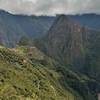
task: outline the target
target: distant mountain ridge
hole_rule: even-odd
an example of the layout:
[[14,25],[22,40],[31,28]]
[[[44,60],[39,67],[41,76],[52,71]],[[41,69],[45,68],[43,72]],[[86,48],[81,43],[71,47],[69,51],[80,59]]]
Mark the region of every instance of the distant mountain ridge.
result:
[[100,30],[100,15],[92,13],[88,14],[76,15],[70,15],[68,16],[75,20],[79,22],[81,25],[86,26],[95,30]]
[[[30,99],[28,100],[97,100],[97,95],[100,91],[100,33],[99,29],[93,28],[93,21],[91,18],[92,24],[88,24],[84,25],[83,22],[86,23],[88,19],[81,22],[84,19],[76,19],[70,15],[61,15],[56,17],[58,18],[53,17],[43,16],[38,17],[34,16],[12,15],[6,12],[1,11],[0,18],[0,45],[5,45],[0,47],[0,99],[5,100]],[[15,47],[13,48],[5,48],[7,47]],[[35,39],[33,40],[30,39]]]
[[[3,44],[4,46],[11,47],[15,47],[17,43],[18,43],[21,38],[21,37],[25,36],[30,38],[32,39],[45,35],[53,23],[56,17],[48,16],[35,16],[31,15],[33,16],[21,15],[14,15],[2,10],[0,10],[0,44]],[[92,28],[96,30],[99,30],[100,28],[100,15],[92,14],[85,14],[81,15],[66,15],[71,18],[72,18],[72,19],[77,21],[79,23],[84,26],[84,25],[90,28]]]
[[41,16],[34,16],[18,15],[13,15],[7,12],[1,10],[0,13],[0,40],[2,43],[4,45],[8,47],[10,47],[15,46],[18,41],[19,41],[21,37],[25,36],[33,39],[34,38],[38,37],[45,34],[47,32],[51,25],[53,21],[53,17]]

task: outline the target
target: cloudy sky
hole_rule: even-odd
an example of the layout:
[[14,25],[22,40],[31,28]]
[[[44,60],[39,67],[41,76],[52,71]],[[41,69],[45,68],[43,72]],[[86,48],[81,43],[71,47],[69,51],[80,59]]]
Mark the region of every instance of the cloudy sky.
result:
[[30,14],[42,15],[40,14],[44,15],[42,14],[47,15],[52,15],[64,13],[66,14],[70,14],[85,13],[99,13],[100,15],[100,0],[0,0],[0,9],[2,9],[6,10],[15,14],[25,14],[32,15]]

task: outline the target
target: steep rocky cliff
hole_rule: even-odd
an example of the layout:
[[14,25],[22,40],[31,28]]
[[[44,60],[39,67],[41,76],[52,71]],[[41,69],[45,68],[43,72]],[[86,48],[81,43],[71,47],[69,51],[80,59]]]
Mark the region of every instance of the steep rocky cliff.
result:
[[73,69],[75,72],[75,70],[87,74],[92,77],[97,78],[99,81],[99,74],[100,74],[98,70],[100,65],[100,44],[99,46],[100,40],[100,32],[98,31],[96,31],[86,27],[84,27],[75,21],[71,19],[64,15],[60,15],[56,20],[53,25],[48,32],[48,34],[44,37],[40,39],[36,43],[37,47],[41,49],[43,51],[48,55],[51,57],[55,58],[58,61],[65,66],[67,65],[71,66],[69,68]]

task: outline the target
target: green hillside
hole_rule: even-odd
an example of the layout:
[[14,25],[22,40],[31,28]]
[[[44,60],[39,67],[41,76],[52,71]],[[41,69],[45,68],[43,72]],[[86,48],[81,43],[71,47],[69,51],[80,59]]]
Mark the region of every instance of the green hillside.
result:
[[[31,54],[30,56],[30,48],[26,47],[22,46],[24,47],[18,47],[14,49],[9,49],[1,47],[0,50],[0,100],[96,100],[94,91],[90,90],[88,86],[88,82],[94,82],[95,84],[95,80],[93,80],[84,75],[80,75],[69,70],[62,66],[60,66],[57,62],[50,58],[45,56],[44,54],[37,49],[35,48],[31,48],[31,51],[34,51],[32,56]],[[37,52],[37,55],[43,56],[41,59],[37,56],[37,59],[35,53]]]
[[61,76],[60,74],[53,70],[48,68],[47,65],[40,64],[38,60],[36,61],[37,60],[32,61],[30,60],[24,56],[20,54],[15,50],[12,49],[0,48],[0,100],[36,100],[75,100],[75,98],[79,98],[79,100],[82,98],[75,92],[73,92],[71,88],[67,89],[64,89],[58,81]]

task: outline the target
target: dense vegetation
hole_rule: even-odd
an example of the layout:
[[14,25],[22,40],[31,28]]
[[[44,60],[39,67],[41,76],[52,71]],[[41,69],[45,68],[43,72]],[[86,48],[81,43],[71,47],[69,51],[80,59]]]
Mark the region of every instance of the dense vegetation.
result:
[[[50,29],[47,35],[46,35],[40,39],[38,39],[35,41],[35,45],[42,51],[50,57],[51,57],[57,61],[67,69],[69,69],[76,73],[81,74],[83,74],[97,81],[94,82],[92,81],[87,82],[86,80],[85,86],[88,86],[89,86],[85,91],[89,91],[87,89],[90,89],[91,93],[93,89],[94,93],[92,94],[98,93],[100,90],[100,53],[100,32],[83,26],[78,23],[75,21],[71,19],[67,16],[65,15],[61,15],[60,17],[59,15]],[[69,83],[69,85],[70,85],[81,93],[85,95],[89,93],[84,92],[84,91],[85,87],[84,86],[80,86],[77,82],[73,84]],[[66,76],[66,73],[63,75]],[[83,88],[83,90],[79,90]],[[76,87],[79,86],[79,88]],[[89,100],[89,98],[87,99]]]
[[[97,100],[95,99],[96,94],[94,93],[95,91],[89,88],[89,83],[93,84],[95,83],[96,85],[96,81],[84,75],[78,74],[71,71],[62,66],[61,66],[54,60],[48,57],[41,52],[36,48],[33,48],[31,47],[32,54],[30,56],[30,49],[29,47],[21,46],[13,49],[1,48],[0,49],[0,99],[3,100],[27,100],[25,99],[34,100]],[[33,54],[35,54],[37,53],[37,57]]]
[[[34,39],[37,34],[39,36],[44,34],[49,28],[52,22],[53,22],[52,17],[45,17],[39,16],[41,17],[31,16],[15,16],[3,11],[0,11],[0,27],[1,25],[0,34],[0,48],[0,100],[97,100],[97,95],[100,91],[100,44],[99,46],[100,40],[100,32],[89,28],[83,27],[82,25],[87,24],[85,25],[93,27],[98,30],[98,24],[97,27],[83,21],[86,19],[80,19],[79,16],[69,16],[69,17],[64,15],[58,16],[53,25],[45,36],[38,38]],[[72,18],[79,21],[84,24],[81,25],[71,19]],[[8,46],[15,48],[5,48]],[[13,34],[17,31],[18,33]],[[32,27],[34,25],[35,29]],[[15,26],[12,25],[15,23]],[[3,47],[4,44],[6,47]],[[38,27],[40,28],[38,31]],[[7,25],[4,24],[7,23]]]
[[69,99],[74,100],[75,97],[78,96],[76,92],[76,94],[71,92],[71,89],[70,91],[63,89],[63,88],[59,83],[60,74],[59,74],[55,71],[51,69],[50,68],[50,71],[48,67],[45,67],[49,65],[44,65],[40,63],[38,62],[40,61],[32,60],[32,61],[20,54],[14,50],[3,48],[1,48],[0,51],[0,99],[3,100],[22,100],[22,99],[26,100],[27,98],[30,100],[59,100],[64,99],[62,100],[67,100],[67,95]]

